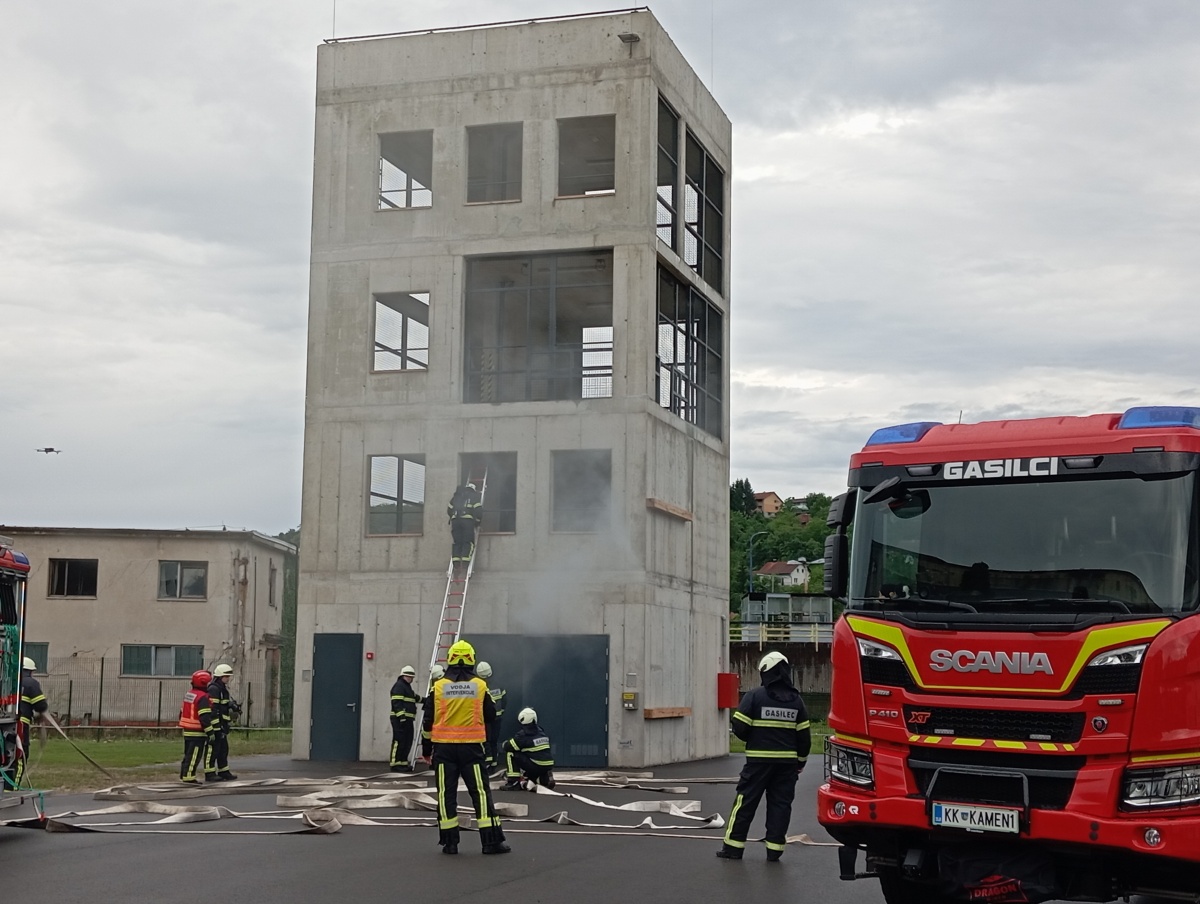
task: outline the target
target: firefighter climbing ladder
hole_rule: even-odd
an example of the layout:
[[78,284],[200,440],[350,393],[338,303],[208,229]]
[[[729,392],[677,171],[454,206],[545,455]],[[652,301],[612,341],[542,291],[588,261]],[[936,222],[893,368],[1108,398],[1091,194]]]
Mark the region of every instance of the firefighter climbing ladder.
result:
[[[436,636],[427,674],[437,665],[445,665],[448,648],[459,639],[467,600],[467,593],[478,547],[477,541],[472,547],[471,554],[465,568],[457,567],[452,557],[447,572],[447,582]],[[485,497],[487,474],[486,467],[472,472],[467,481],[475,485],[479,493],[481,506]]]

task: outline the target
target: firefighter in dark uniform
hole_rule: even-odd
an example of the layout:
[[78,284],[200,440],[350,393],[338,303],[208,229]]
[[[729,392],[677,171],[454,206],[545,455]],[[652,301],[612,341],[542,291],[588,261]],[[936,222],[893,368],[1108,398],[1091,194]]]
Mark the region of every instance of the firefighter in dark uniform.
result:
[[207,689],[214,722],[214,730],[210,738],[206,754],[204,772],[207,781],[232,781],[238,777],[230,771],[228,762],[229,748],[228,738],[233,724],[233,702],[227,686],[234,670],[227,664],[218,664],[212,671],[213,678]]
[[457,812],[457,787],[460,776],[465,783],[475,809],[483,854],[504,854],[512,849],[506,844],[500,818],[495,813],[485,766],[486,724],[495,720],[495,710],[485,682],[474,673],[475,659],[474,648],[467,642],[459,639],[448,650],[445,676],[433,683],[432,704],[425,712],[423,722],[431,737],[438,792],[439,843],[446,854],[458,854],[459,824]]
[[493,673],[492,667],[486,661],[480,661],[476,667],[475,672],[477,676],[489,682],[488,689],[496,711],[496,717],[495,721],[487,725],[488,738],[487,743],[487,765],[490,772],[498,762],[499,733],[505,705],[506,690],[495,686],[490,683]]
[[452,562],[455,569],[465,568],[473,553],[482,504],[477,488],[473,482],[457,487],[447,507],[447,513],[452,535]]
[[392,772],[413,772],[413,767],[410,758],[412,752],[418,696],[411,683],[416,674],[414,667],[405,665],[401,670],[400,674],[390,692],[390,720],[393,736],[389,764]]
[[804,767],[810,748],[810,722],[802,697],[792,684],[790,667],[786,658],[780,652],[769,652],[759,662],[762,685],[744,695],[732,718],[733,733],[746,744],[746,761],[741,773],[723,845],[717,856],[726,859],[742,859],[750,825],[761,798],[766,794],[766,844],[768,862],[778,861],[784,852],[797,779]]
[[18,710],[18,727],[21,745],[21,752],[16,762],[12,780],[13,789],[19,787],[24,776],[25,766],[30,750],[31,724],[48,710],[48,704],[39,682],[32,676],[37,667],[35,661],[28,657],[23,657]]
[[504,743],[503,749],[506,767],[506,783],[503,790],[516,790],[521,788],[522,777],[551,789],[556,786],[552,771],[554,764],[549,737],[537,722],[536,710],[526,707],[520,711],[517,718],[521,726],[513,737]]
[[185,693],[182,704],[179,725],[183,732],[184,754],[181,766],[181,781],[192,784],[200,784],[196,771],[204,767],[206,747],[217,727],[207,690],[214,676],[206,670],[198,670],[191,676],[191,689]]
[[[429,692],[422,702],[422,712],[426,715],[432,711],[433,705],[432,689],[434,684],[446,674],[443,665],[435,664],[431,670],[429,684]],[[432,753],[432,740],[430,728],[426,726],[427,718],[423,718],[423,722],[421,734],[421,758],[427,765],[431,763]]]

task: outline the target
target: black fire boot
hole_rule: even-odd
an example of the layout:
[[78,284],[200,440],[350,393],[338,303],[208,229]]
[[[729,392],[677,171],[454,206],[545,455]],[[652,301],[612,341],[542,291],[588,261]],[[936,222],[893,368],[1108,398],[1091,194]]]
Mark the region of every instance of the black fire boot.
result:
[[726,844],[714,855],[718,858],[733,860],[741,860],[743,856],[743,850]]
[[442,854],[456,855],[458,852],[458,846],[460,838],[460,833],[457,827],[456,828],[440,830],[439,837],[439,843],[442,847]]
[[482,846],[482,853],[486,855],[510,853],[511,849],[505,842],[503,831],[500,827],[493,827],[480,830],[480,835]]
[[776,862],[780,861],[783,851],[768,849],[766,856],[767,862]]

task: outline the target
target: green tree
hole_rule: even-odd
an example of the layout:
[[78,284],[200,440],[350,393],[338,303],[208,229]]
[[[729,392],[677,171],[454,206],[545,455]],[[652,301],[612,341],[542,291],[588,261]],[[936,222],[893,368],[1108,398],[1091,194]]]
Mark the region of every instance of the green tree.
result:
[[747,516],[753,515],[756,510],[756,506],[753,489],[748,479],[742,478],[735,481],[730,488],[730,510]]

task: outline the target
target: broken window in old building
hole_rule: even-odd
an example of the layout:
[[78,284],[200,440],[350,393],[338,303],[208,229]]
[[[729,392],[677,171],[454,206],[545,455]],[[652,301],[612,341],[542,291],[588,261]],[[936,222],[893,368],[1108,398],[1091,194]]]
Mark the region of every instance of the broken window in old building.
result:
[[522,123],[506,123],[467,127],[467,203],[514,201],[521,199],[522,165]]
[[432,182],[433,132],[428,130],[379,134],[380,153],[378,209],[383,210],[432,207]]
[[677,246],[676,233],[677,199],[679,172],[679,117],[660,96],[658,106],[657,194],[656,215],[656,231],[658,239],[674,250]]
[[517,453],[513,452],[467,453],[460,456],[460,484],[472,480],[484,482],[480,488],[484,495],[479,529],[481,533],[514,533],[516,529],[517,487]]
[[612,477],[611,450],[568,450],[552,452],[553,485],[552,490],[552,532],[603,532],[609,528],[611,515]]
[[373,368],[375,372],[411,370],[425,370],[428,366],[429,336],[428,322],[430,293],[424,292],[375,294],[375,313]]
[[477,258],[467,260],[465,321],[464,402],[510,402],[609,398],[612,394],[613,329],[612,294],[612,250]]
[[559,157],[558,196],[585,196],[611,194],[615,191],[615,115],[604,115],[558,119]]
[[719,309],[693,287],[684,284],[665,268],[660,266],[657,295],[658,314],[656,372],[656,397],[660,405],[715,436],[723,436],[723,316]]
[[49,562],[49,585],[47,595],[53,597],[83,596],[92,597],[97,596],[98,576],[98,559],[57,559],[51,558]]
[[713,159],[690,131],[686,132],[685,159],[683,259],[703,279],[720,292],[723,292],[724,188],[724,174]]
[[186,599],[201,600],[207,598],[207,575],[208,563],[201,561],[159,561],[158,599]]
[[425,455],[382,455],[369,457],[370,491],[367,524],[367,535],[422,534],[425,500]]

